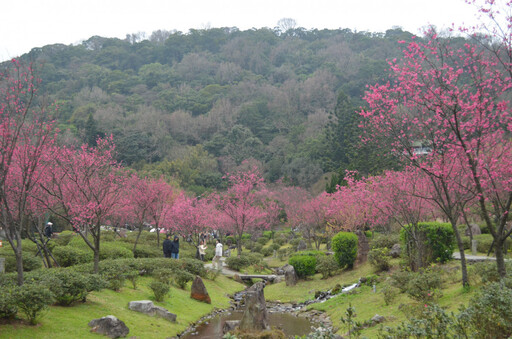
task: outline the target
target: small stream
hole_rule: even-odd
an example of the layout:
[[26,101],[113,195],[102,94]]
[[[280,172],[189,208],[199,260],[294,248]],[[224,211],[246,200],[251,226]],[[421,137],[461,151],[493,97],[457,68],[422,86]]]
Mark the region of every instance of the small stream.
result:
[[[302,336],[310,333],[314,327],[322,326],[333,326],[326,315],[319,311],[304,311],[309,313],[302,313],[305,306],[315,303],[321,303],[335,296],[331,291],[321,292],[317,299],[309,300],[303,303],[292,304],[286,303],[267,302],[267,306],[268,318],[271,328],[276,328],[282,330],[288,338],[293,338],[296,336]],[[241,320],[244,310],[244,299],[245,291],[236,293],[233,297],[233,306],[230,310],[222,311],[214,315],[207,316],[197,324],[188,329],[178,337],[181,339],[217,339],[222,338],[224,325],[228,320]],[[340,293],[346,293],[360,286],[361,282],[359,282],[341,289]]]
[[[231,320],[241,320],[244,311],[232,311],[234,312],[225,313],[218,315],[213,318],[198,325],[193,333],[189,333],[179,338],[188,339],[218,339],[223,337],[223,328],[226,321]],[[289,313],[284,313],[280,312],[272,313],[268,312],[268,318],[271,328],[276,328],[280,329],[285,333],[287,337],[302,336],[311,332],[311,327],[313,324],[307,318],[299,317]]]

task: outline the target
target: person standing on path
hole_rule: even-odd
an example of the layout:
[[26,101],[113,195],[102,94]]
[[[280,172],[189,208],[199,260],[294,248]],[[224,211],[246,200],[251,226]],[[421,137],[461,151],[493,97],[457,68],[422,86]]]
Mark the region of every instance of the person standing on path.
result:
[[202,240],[198,248],[199,250],[199,254],[201,262],[202,261],[204,261],[204,259],[206,252],[207,247],[204,240]]
[[217,270],[222,270],[222,264],[221,260],[223,253],[223,246],[219,239],[217,239],[216,242],[215,256],[213,261],[216,265],[213,266],[217,266]]
[[170,239],[170,235],[168,234],[163,242],[163,253],[165,258],[170,258],[171,256],[172,241]]
[[178,236],[175,236],[173,241],[171,244],[171,258],[178,259],[179,259],[179,240]]

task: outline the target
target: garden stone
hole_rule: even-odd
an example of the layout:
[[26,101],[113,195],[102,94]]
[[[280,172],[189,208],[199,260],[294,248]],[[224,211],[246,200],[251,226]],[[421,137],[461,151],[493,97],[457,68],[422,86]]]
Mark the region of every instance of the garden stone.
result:
[[234,330],[239,326],[240,322],[240,320],[226,320],[223,326],[223,332],[224,334],[230,332]]
[[193,299],[211,304],[211,299],[202,280],[199,276],[196,276],[192,284],[191,289],[191,298],[194,298]]
[[398,258],[400,256],[401,252],[401,248],[400,244],[396,243],[398,244],[394,244],[391,249],[390,252],[391,257],[396,258]]
[[246,307],[240,323],[240,329],[243,331],[260,331],[270,329],[267,312],[264,294],[263,290],[266,285],[262,282],[258,282],[247,289],[245,300]]
[[307,249],[307,246],[304,240],[300,240],[299,244],[297,246],[297,251],[302,251]]
[[372,325],[373,324],[378,324],[384,322],[386,320],[385,317],[377,314],[375,315],[371,318]]
[[128,308],[131,310],[154,316],[156,315],[172,322],[176,322],[177,316],[166,309],[162,307],[154,305],[152,301],[148,300],[143,300],[141,301],[133,301],[129,303]]
[[111,315],[97,319],[91,320],[88,325],[92,327],[91,332],[107,335],[111,338],[117,338],[124,337],[129,334],[129,330],[127,326],[126,326],[124,322]]
[[298,277],[294,268],[292,265],[285,265],[283,268],[284,273],[285,277],[286,286],[294,286],[296,285],[298,281]]

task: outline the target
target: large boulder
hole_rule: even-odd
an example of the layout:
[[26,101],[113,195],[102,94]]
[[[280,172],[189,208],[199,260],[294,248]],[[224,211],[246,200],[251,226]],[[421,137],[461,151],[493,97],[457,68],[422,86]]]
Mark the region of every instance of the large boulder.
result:
[[152,301],[148,300],[142,300],[140,301],[133,301],[129,303],[128,308],[131,310],[139,312],[153,316],[158,316],[163,318],[172,322],[176,322],[177,316],[166,309],[162,307],[154,305]]
[[129,330],[127,326],[126,326],[124,322],[109,314],[108,316],[97,319],[91,320],[88,325],[92,327],[91,331],[96,333],[103,334],[112,338],[117,338],[124,337],[129,334]]
[[258,282],[246,290],[245,303],[246,307],[240,323],[240,330],[252,332],[255,331],[261,331],[270,329],[263,289],[266,285],[262,282]]
[[196,276],[192,284],[191,289],[191,298],[204,302],[211,304],[211,299],[202,280],[199,276]]
[[401,245],[397,243],[393,245],[390,251],[390,256],[394,258],[396,258],[400,257],[401,253]]
[[298,277],[294,268],[292,265],[286,264],[288,265],[283,266],[284,276],[285,274],[285,280],[286,286],[294,286],[296,285],[298,281]]

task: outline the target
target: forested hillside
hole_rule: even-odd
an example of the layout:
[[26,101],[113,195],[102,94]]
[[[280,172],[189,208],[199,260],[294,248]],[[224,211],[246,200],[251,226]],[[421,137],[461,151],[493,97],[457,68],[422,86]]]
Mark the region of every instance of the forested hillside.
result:
[[187,33],[158,31],[145,38],[133,33],[123,40],[95,36],[76,46],[52,45],[34,49],[21,60],[34,62],[41,78],[40,93],[46,94],[46,99],[58,105],[56,116],[63,143],[94,143],[97,136],[113,134],[120,161],[136,170],[172,179],[184,188],[199,194],[210,188],[222,188],[222,176],[248,159],[260,167],[269,181],[283,180],[308,188],[326,173],[348,168],[371,174],[387,166],[383,145],[359,147],[358,117],[355,111],[362,104],[361,97],[367,85],[386,79],[387,60],[401,55],[400,41],[410,41],[413,35],[398,28],[379,34],[341,30],[318,30],[290,29],[285,32],[263,28],[244,31],[233,28],[215,28],[202,30],[191,30]]

